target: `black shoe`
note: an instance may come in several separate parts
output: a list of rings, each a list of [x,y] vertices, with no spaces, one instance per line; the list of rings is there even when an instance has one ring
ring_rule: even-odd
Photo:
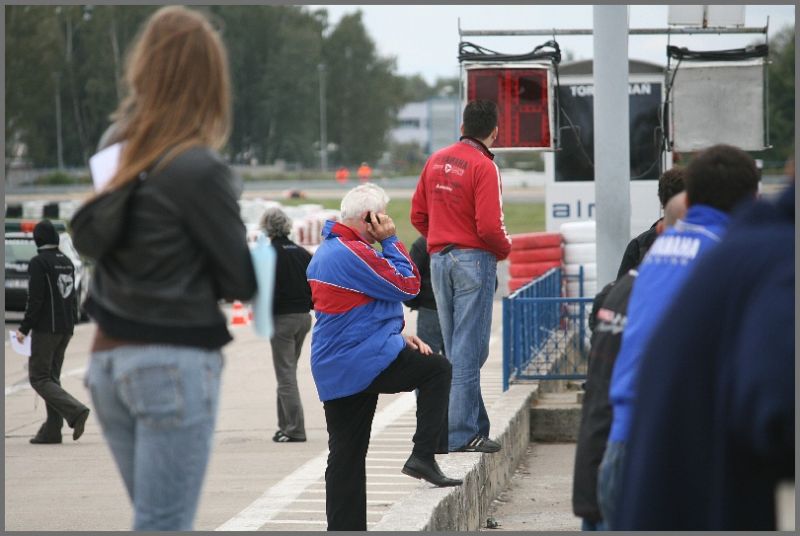
[[[407,461],[402,469],[402,473],[417,479],[422,479],[438,487],[459,486],[464,482],[458,479],[449,478],[442,473],[434,458],[429,461],[412,454]]]
[[[476,435],[471,441],[462,447],[453,452],[472,452],[493,453],[498,452],[501,448],[501,444],[488,438],[478,435]]]
[[[289,436],[283,432],[279,430],[275,434],[272,439],[275,442],[281,443],[290,442],[306,442],[305,438],[299,439],[301,438],[294,438]]]
[[[82,435],[84,431],[85,424],[91,411],[87,408],[86,410],[79,414],[72,426],[73,430],[73,440],[78,440]]]
[[[58,444],[62,443],[62,437],[47,438],[36,435],[28,441],[32,444]]]

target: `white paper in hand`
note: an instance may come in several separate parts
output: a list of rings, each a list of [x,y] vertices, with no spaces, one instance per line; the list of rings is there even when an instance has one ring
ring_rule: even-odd
[[[117,171],[121,154],[122,143],[117,143],[103,149],[91,157],[89,160],[90,169],[93,182],[96,191],[100,191],[111,179]]]
[[[18,341],[16,336],[16,332],[12,330],[9,333],[10,343],[13,351],[23,356],[29,357],[31,354],[31,339],[30,335],[26,336],[22,343]]]

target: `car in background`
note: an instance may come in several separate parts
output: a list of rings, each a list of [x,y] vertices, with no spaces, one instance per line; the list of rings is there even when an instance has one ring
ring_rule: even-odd
[[[39,220],[29,220],[7,219],[5,223],[5,311],[25,312],[28,290],[29,276],[27,271],[30,259],[38,253],[33,237],[33,229]],[[75,268],[75,287],[77,295],[78,314],[79,320],[86,321],[88,317],[83,307],[87,296],[91,277],[91,266],[78,253],[75,249],[65,223],[54,219],[52,223],[59,234],[59,250],[71,260]]]

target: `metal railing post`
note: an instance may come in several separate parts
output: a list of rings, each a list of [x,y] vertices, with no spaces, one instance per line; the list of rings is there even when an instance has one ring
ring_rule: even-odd
[[[502,301],[503,323],[503,392],[507,391],[509,387],[511,373],[512,353],[511,339],[510,335],[512,330],[513,318],[511,308],[511,301],[508,297],[504,297]]]

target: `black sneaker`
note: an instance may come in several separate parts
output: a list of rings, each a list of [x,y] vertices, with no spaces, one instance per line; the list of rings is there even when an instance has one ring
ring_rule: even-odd
[[[476,435],[471,441],[462,447],[453,452],[472,452],[493,453],[498,452],[501,448],[501,444],[488,438],[478,435]]]
[[[306,440],[305,438],[299,439],[301,438],[294,438],[289,436],[283,432],[279,430],[275,434],[272,439],[275,442],[281,443],[290,442],[305,442]]]

